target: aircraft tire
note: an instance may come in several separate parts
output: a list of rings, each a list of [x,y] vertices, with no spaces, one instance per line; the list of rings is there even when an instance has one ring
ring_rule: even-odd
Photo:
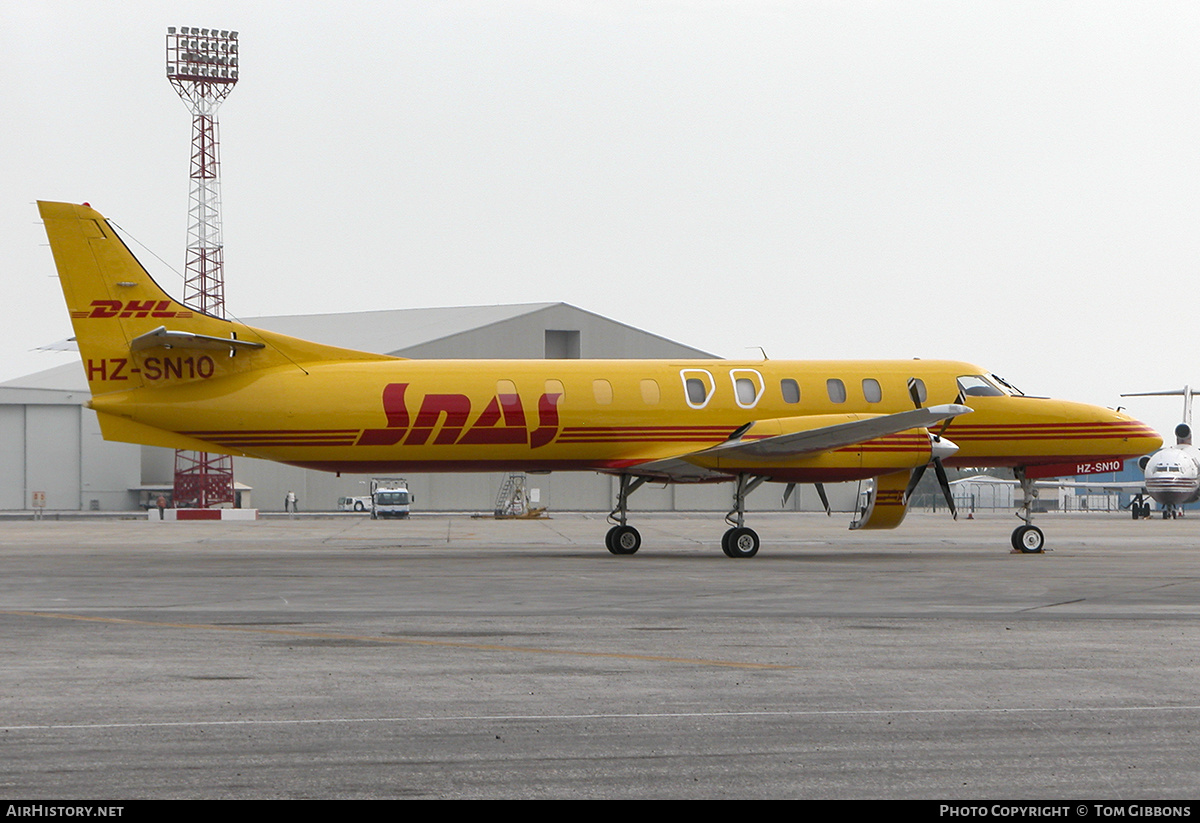
[[[607,532],[605,539],[606,548],[614,555],[633,555],[639,550],[641,542],[640,534],[636,528],[629,526],[615,526]]]
[[[756,555],[760,546],[760,541],[756,532],[750,528],[739,527],[728,530],[722,538],[722,547],[726,555],[731,558],[750,558]]]
[[[1012,537],[1012,544],[1019,552],[1030,554],[1044,552],[1044,534],[1038,527],[1030,525],[1023,525],[1014,530]]]

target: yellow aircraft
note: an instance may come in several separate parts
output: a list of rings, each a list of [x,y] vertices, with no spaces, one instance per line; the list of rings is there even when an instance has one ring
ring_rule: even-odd
[[[39,202],[102,431],[108,440],[259,458],[338,473],[595,470],[619,477],[619,491],[605,545],[614,555],[634,554],[642,539],[627,521],[629,496],[644,482],[734,482],[733,504],[721,546],[728,557],[754,557],[760,538],[745,523],[745,497],[763,481],[786,482],[785,501],[796,483],[823,483],[869,479],[871,490],[850,528],[895,528],[903,519],[911,493],[926,467],[932,464],[952,509],[944,465],[1012,467],[1030,498],[1034,476],[1112,470],[1121,460],[1154,451],[1163,441],[1149,426],[1111,409],[1023,395],[1005,382],[970,364],[946,361],[866,361],[410,360],[312,343],[203,314],[176,301],[161,290],[104,219],[88,205]],[[1012,539],[1015,550],[1041,552],[1045,540],[1027,506]]]

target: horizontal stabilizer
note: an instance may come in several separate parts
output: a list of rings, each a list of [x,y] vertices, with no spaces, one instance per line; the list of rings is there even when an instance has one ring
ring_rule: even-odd
[[[238,339],[234,337],[225,338],[180,331],[171,331],[161,326],[153,330],[136,337],[130,342],[130,351],[137,352],[156,347],[171,349],[193,349],[233,351],[240,349],[265,349],[265,343]]]

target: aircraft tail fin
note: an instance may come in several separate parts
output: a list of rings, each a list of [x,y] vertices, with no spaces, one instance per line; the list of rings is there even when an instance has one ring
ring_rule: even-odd
[[[1182,389],[1156,392],[1132,393],[1121,394],[1122,397],[1146,396],[1182,396],[1184,400],[1183,420],[1175,429],[1177,445],[1192,445],[1192,402],[1193,392],[1189,385],[1185,385]]]
[[[156,283],[100,213],[86,204],[80,205],[39,201],[38,205],[50,243],[92,394],[210,379],[255,369],[323,360],[383,360],[396,358],[307,342],[206,314],[174,300]]]

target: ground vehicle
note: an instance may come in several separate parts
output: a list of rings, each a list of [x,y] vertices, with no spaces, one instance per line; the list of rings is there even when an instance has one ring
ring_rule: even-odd
[[[362,496],[358,497],[340,497],[338,500],[338,511],[344,511],[364,512],[372,509],[372,498],[369,496]]]
[[[396,518],[405,519],[409,517],[412,497],[408,489],[406,480],[393,478],[376,478],[371,481],[372,495],[372,519],[383,518]]]

